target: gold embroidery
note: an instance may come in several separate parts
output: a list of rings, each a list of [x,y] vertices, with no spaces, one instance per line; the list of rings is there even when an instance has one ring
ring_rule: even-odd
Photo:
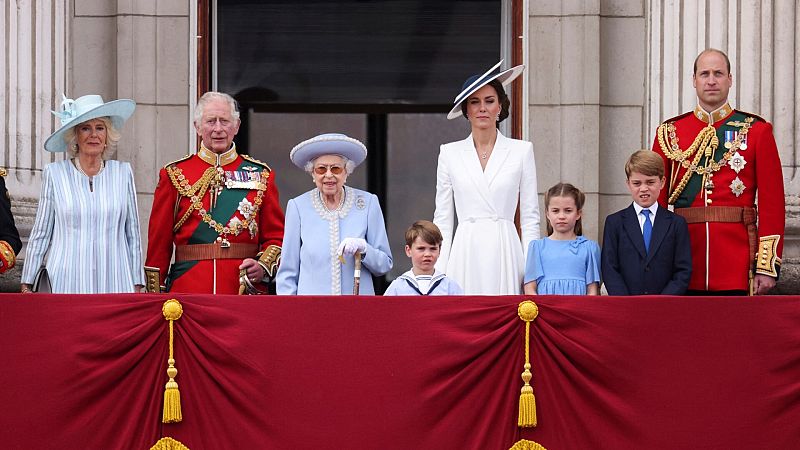
[[[718,121],[723,119],[734,110],[728,103],[726,103],[711,113],[706,112],[700,105],[697,105],[695,109],[695,116],[702,121],[708,123],[712,125]]]
[[[14,267],[16,259],[15,253],[13,249],[10,244],[5,241],[0,241],[0,262],[3,262],[0,265],[0,272],[3,272]]]
[[[279,263],[282,249],[276,245],[269,245],[265,251],[258,255],[258,262],[265,271],[270,277],[274,276]]]
[[[780,235],[760,236],[758,248],[755,255],[756,261],[756,273],[766,275],[777,278],[778,274],[777,268],[781,265],[781,259],[777,255],[777,251],[780,238]]]
[[[191,201],[189,208],[175,225],[172,231],[177,231],[185,222],[193,211],[197,210],[201,220],[209,225],[219,234],[223,235],[223,242],[226,235],[230,234],[237,235],[244,229],[250,229],[251,225],[257,227],[256,221],[266,186],[263,182],[259,184],[257,193],[253,203],[253,213],[243,221],[230,221],[226,226],[214,220],[202,204],[203,199],[217,174],[216,168],[208,167],[199,180],[191,186],[179,167],[171,166],[166,169],[171,181],[181,196],[188,197]],[[267,176],[267,172],[262,172],[262,179]]]
[[[163,291],[160,285],[160,273],[159,268],[156,267],[144,266],[145,278],[145,291],[149,293],[159,293],[163,292]]]
[[[659,145],[666,157],[687,169],[680,181],[676,184],[678,172],[673,168],[670,175],[670,186],[671,190],[668,203],[674,204],[691,178],[695,174],[703,176],[703,187],[709,182],[708,178],[725,165],[739,149],[745,139],[754,118],[747,117],[744,124],[740,129],[735,140],[719,161],[714,161],[713,156],[719,144],[715,128],[710,125],[704,128],[696,137],[691,145],[685,150],[681,150],[674,123],[670,122],[660,125],[657,131]],[[705,164],[701,165],[702,158],[705,157]]]
[[[218,154],[207,148],[201,143],[201,147],[197,153],[198,157],[202,160],[213,166],[224,166],[235,161],[238,156],[235,144],[228,150],[222,154]]]

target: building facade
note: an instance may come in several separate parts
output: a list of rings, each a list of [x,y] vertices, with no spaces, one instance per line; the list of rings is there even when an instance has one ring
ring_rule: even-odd
[[[761,115],[772,122],[782,162],[787,209],[785,243],[779,293],[800,293],[800,178],[797,173],[800,154],[800,38],[800,6],[792,0],[726,2],[722,0],[628,0],[564,1],[500,0],[501,23],[498,27],[507,55],[515,38],[522,41],[521,59],[529,66],[523,77],[520,114],[522,137],[534,141],[540,193],[561,180],[572,182],[588,193],[583,226],[589,238],[598,239],[605,216],[630,202],[624,182],[623,162],[633,150],[651,147],[656,128],[661,121],[693,108],[697,102],[691,79],[693,58],[705,47],[720,48],[730,54],[734,83],[729,100],[735,107]],[[144,242],[159,167],[194,150],[196,142],[190,120],[199,87],[208,82],[201,74],[211,58],[204,57],[216,37],[210,17],[218,4],[214,1],[74,0],[1,0],[0,5],[0,35],[6,44],[0,47],[0,166],[8,168],[7,183],[20,233],[27,237],[35,215],[43,166],[64,156],[48,154],[41,145],[57,124],[50,112],[58,107],[63,92],[71,98],[97,92],[107,99],[131,98],[137,101],[137,112],[127,124],[114,158],[131,162],[135,172]],[[463,124],[451,126],[429,139],[432,152],[436,145],[466,134]],[[432,123],[425,115],[389,118],[399,124],[398,129]],[[2,277],[3,290],[17,289],[20,272],[12,271]],[[387,207],[402,211],[401,199],[392,198],[390,182]],[[280,171],[289,165],[255,153]],[[515,37],[507,23],[520,22],[522,33]],[[390,225],[390,237],[401,240],[396,231],[408,224]],[[433,205],[434,178],[429,180],[430,199],[426,209]],[[422,174],[435,177],[435,167]],[[406,265],[400,253],[395,264]],[[424,216],[425,209],[407,213]],[[294,172],[285,178],[304,176]]]

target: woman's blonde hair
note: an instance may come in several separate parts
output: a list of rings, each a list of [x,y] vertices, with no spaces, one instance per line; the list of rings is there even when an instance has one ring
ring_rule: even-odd
[[[106,147],[103,152],[104,157],[107,149],[115,147],[121,138],[121,134],[113,125],[112,121],[107,117],[100,117],[95,119],[102,121],[106,129]],[[77,142],[77,134],[76,129],[90,120],[96,120],[94,119],[89,119],[66,130],[64,134],[64,139],[67,143],[68,151],[71,157],[77,156],[78,151]]]

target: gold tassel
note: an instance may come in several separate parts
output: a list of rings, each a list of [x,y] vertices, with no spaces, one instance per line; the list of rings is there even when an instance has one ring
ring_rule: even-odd
[[[177,374],[177,369],[175,368],[174,349],[174,331],[173,329],[174,321],[179,319],[182,315],[182,306],[176,299],[170,299],[164,303],[162,310],[165,319],[169,321],[169,355],[167,372],[169,379],[165,386],[162,423],[174,423],[182,421],[182,417],[180,397],[180,392],[175,378]]]
[[[518,311],[518,315],[521,320],[525,321],[525,358],[524,371],[521,376],[524,382],[524,386],[522,388],[519,403],[518,427],[534,427],[537,425],[536,408],[536,404],[532,386],[530,384],[532,377],[530,359],[530,324],[538,315],[538,307],[533,301],[525,301],[519,304]]]

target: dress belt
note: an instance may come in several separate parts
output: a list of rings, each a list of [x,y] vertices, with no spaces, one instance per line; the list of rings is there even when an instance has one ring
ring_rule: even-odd
[[[512,221],[513,220],[502,217],[494,215],[492,216],[470,217],[465,218],[464,222],[468,222],[473,223],[479,221],[494,221],[496,222],[500,220],[512,222]]]
[[[177,245],[175,252],[175,262],[202,260],[221,259],[235,259],[254,258],[258,251],[258,244],[231,243],[229,247],[223,247],[218,243],[211,243],[207,244]]]

